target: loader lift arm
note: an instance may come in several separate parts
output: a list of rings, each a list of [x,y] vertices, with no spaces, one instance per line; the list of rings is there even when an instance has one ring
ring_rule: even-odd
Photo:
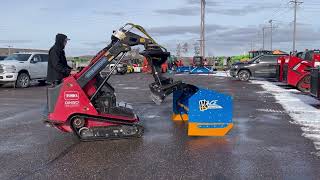
[[[152,99],[156,104],[160,104],[164,99],[168,95],[178,88],[183,84],[181,81],[174,82],[171,78],[166,78],[162,76],[161,69],[161,65],[166,61],[170,54],[166,49],[154,41],[150,35],[144,30],[144,28],[138,25],[128,23],[119,29],[120,30],[115,31],[111,37],[111,43],[97,54],[91,61],[90,64],[75,76],[80,86],[83,88],[91,81],[96,78],[103,69],[112,61],[116,58],[120,56],[120,58],[116,61],[116,65],[119,64],[122,59],[131,48],[133,46],[139,45],[143,45],[145,49],[142,53],[141,51],[140,54],[146,57],[148,61],[152,68],[152,74],[154,78],[154,82],[149,85],[152,95],[151,94]],[[98,86],[96,91],[90,98],[91,102],[93,100],[107,82],[116,66],[111,70],[111,71],[103,80]],[[135,33],[131,32],[132,29],[136,29],[147,37],[143,37]]]

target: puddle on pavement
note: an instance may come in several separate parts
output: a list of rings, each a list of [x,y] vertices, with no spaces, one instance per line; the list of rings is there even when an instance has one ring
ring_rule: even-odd
[[[192,152],[196,152],[204,150],[208,150],[213,151],[217,150],[225,152],[231,152],[233,148],[234,143],[230,142],[227,137],[189,137],[189,138],[186,143],[186,148]]]

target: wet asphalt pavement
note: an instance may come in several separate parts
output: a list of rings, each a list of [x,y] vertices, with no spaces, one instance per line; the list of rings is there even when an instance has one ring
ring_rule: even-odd
[[[272,95],[264,92],[260,85],[236,81],[223,77],[201,76],[176,76],[175,79],[181,79],[186,82],[230,94],[234,97],[234,127],[228,135],[222,138],[206,137],[187,137],[186,124],[170,121],[172,97],[170,97],[160,106],[153,104],[149,98],[148,84],[151,80],[151,75],[139,74],[130,74],[122,76],[114,76],[110,79],[116,90],[118,101],[125,101],[131,103],[139,116],[146,130],[143,138],[92,142],[79,142],[73,134],[62,133],[52,128],[46,127],[41,121],[41,114],[46,101],[46,94],[45,87],[33,87],[25,89],[0,88],[0,180],[11,179],[298,179],[320,179],[320,158],[313,154],[315,149],[311,141],[301,136],[302,132],[299,126],[290,123],[291,119],[275,101]],[[278,111],[261,111],[261,109]]]

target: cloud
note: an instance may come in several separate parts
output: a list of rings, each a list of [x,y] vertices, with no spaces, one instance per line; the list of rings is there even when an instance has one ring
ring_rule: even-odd
[[[210,8],[207,9],[207,13],[217,14],[233,16],[243,16],[252,13],[260,12],[267,9],[273,8],[276,6],[273,4],[265,4],[261,5],[247,5],[239,8],[225,9],[220,9],[214,8],[216,9]]]
[[[123,12],[119,12],[105,11],[100,11],[94,10],[93,13],[98,15],[111,16],[109,15],[118,16],[122,16],[126,14]]]
[[[249,14],[263,11],[267,9],[271,9],[275,7],[278,7],[274,4],[253,4],[247,5],[237,8],[230,8],[228,9],[220,8],[224,6],[218,4],[218,3],[212,1],[208,1],[207,4],[206,13],[209,14],[217,14],[231,16],[243,16]],[[194,16],[199,15],[200,11],[200,5],[198,6],[187,6],[179,7],[171,9],[164,9],[156,10],[155,12],[159,14],[175,15],[186,16]],[[187,0],[188,4],[199,4],[197,0]]]
[[[97,42],[86,42],[82,43],[83,45],[93,47],[100,47],[100,46],[109,44],[108,41],[99,41]]]
[[[63,8],[61,7],[40,7],[39,10],[41,12],[48,13],[52,13],[63,12]]]
[[[320,41],[320,32],[318,31],[316,31],[309,26],[301,27],[300,28],[298,24],[297,26],[297,34],[296,38],[297,42],[308,42],[311,44],[309,45],[314,45],[314,42],[319,41]],[[274,33],[274,41],[275,43],[292,42],[293,35],[292,32],[292,27],[288,27],[286,28],[278,29],[278,30],[276,29]]]
[[[224,54],[231,55],[237,52],[242,53],[243,51],[247,51],[251,49],[251,41],[253,41],[253,47],[256,49],[260,49],[262,46],[262,35],[258,36],[257,32],[262,29],[258,27],[245,27],[243,28],[234,28],[230,30],[219,32],[212,36],[208,35],[206,43],[207,45],[207,49],[214,49],[216,54]],[[306,48],[314,48],[314,44],[320,43],[320,32],[314,29],[310,26],[305,27],[301,26],[298,26],[297,39],[296,43],[298,49],[302,50]],[[273,35],[273,45],[274,49],[280,49],[286,51],[290,51],[292,47],[292,26],[283,26],[274,30]],[[267,32],[265,36],[265,47],[268,48],[270,47],[270,32]]]
[[[200,12],[198,7],[178,7],[180,8],[170,9],[164,9],[156,10],[155,12],[159,14],[175,15],[186,16],[192,16],[200,14],[198,13]]]
[[[188,4],[195,5],[199,5],[200,7],[200,0],[186,0],[187,5]],[[206,0],[206,4],[207,8],[209,6],[215,6],[219,4],[219,3],[214,1]]]
[[[148,30],[151,34],[161,36],[178,35],[189,34],[187,33],[194,34],[199,34],[200,32],[200,26],[196,25],[197,26],[168,26],[149,28]],[[207,24],[206,27],[206,31],[209,32],[215,32],[221,30],[225,30],[228,28],[223,26],[214,24]]]
[[[206,38],[206,50],[207,54],[214,55],[227,55],[225,56],[240,54],[247,52],[251,49],[251,41],[253,41],[253,49],[262,49],[262,35],[257,33],[262,31],[260,26],[248,26],[246,27],[237,27],[223,28],[213,33],[207,33]],[[306,48],[310,49],[315,48],[315,45],[320,43],[320,31],[311,27],[311,25],[301,24],[297,24],[297,39],[296,43],[298,50],[302,50]],[[292,47],[292,26],[287,25],[285,26],[281,26],[273,31],[273,49],[280,49],[289,52]],[[191,45],[196,42],[196,38],[188,36],[189,37],[178,37],[166,42],[166,47],[173,53],[175,53],[177,43],[183,44],[183,43],[187,42]],[[265,47],[266,49],[270,48],[270,32],[266,31],[265,38]],[[191,56],[194,48],[190,48]]]
[[[155,12],[159,14],[177,15],[184,16],[192,16],[199,15],[200,11],[200,0],[187,0],[185,1],[187,6],[179,7],[171,9],[164,9],[156,10]],[[206,3],[206,7],[210,7],[217,6],[219,3],[213,1],[209,1],[207,0]],[[188,6],[188,5],[192,5],[193,6]]]

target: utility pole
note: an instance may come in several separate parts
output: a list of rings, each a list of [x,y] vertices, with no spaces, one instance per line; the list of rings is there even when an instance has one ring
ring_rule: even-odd
[[[263,27],[262,29],[263,33],[262,35],[263,37],[262,42],[263,40],[262,45],[262,50],[265,50],[265,45],[264,47],[265,43],[265,29],[267,28]]]
[[[11,53],[11,49],[13,47],[9,45],[8,48],[8,57]]]
[[[271,48],[271,52],[273,50],[273,46],[272,48],[273,42],[273,20],[271,20],[273,19],[269,20],[271,31],[270,29],[271,34],[270,37],[271,39],[270,38]]]
[[[304,2],[302,2],[295,0],[293,1],[289,1],[294,4],[294,22],[293,37],[293,46],[292,53],[294,53],[296,49],[296,22],[297,18],[296,20],[297,10],[297,6],[303,3]]]
[[[206,4],[205,0],[201,0],[201,28],[200,43],[200,56],[202,56],[205,60],[205,4]]]

